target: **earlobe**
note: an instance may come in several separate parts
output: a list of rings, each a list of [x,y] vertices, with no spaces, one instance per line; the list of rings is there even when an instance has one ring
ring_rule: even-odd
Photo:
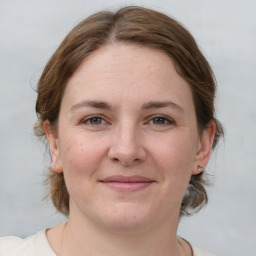
[[[50,148],[51,160],[52,160],[51,164],[51,168],[54,172],[58,173],[62,173],[63,172],[62,165],[60,157],[60,153],[59,149],[58,140],[57,136],[55,135],[51,127],[51,125],[49,121],[47,119],[43,124],[44,129],[49,143]]]
[[[196,175],[202,172],[205,168],[209,161],[211,153],[216,129],[216,125],[213,119],[212,121],[210,121],[206,129],[202,132],[199,144],[194,163],[194,167],[192,173],[194,175]]]

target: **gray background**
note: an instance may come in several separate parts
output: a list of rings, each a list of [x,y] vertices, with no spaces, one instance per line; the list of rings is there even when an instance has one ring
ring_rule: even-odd
[[[38,1],[0,0],[0,108],[1,112],[0,139],[0,236],[15,235],[24,237],[44,228],[60,223],[64,218],[57,214],[49,202],[41,202],[46,190],[42,184],[47,163],[44,146],[33,136],[32,126],[36,119],[34,109],[36,94],[33,90],[45,64],[62,39],[74,25],[90,14],[103,8],[113,9],[130,4],[145,6],[165,12],[181,21],[193,34],[212,66],[216,76],[219,88],[217,100],[217,112],[226,129],[226,140],[221,142],[211,162],[209,169],[213,175],[214,185],[209,189],[210,197],[209,205],[198,214],[190,218],[185,218],[180,222],[179,234],[192,242],[221,256],[256,255],[255,245],[256,241],[256,191],[255,187],[256,179],[256,86],[255,82],[256,66],[256,1],[242,0],[154,0],[122,1],[118,0],[100,1],[78,0],[58,1],[50,0]]]

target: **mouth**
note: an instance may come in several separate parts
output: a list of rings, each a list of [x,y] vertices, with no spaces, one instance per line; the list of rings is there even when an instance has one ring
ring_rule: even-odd
[[[146,177],[140,176],[127,176],[115,175],[106,178],[102,180],[100,180],[100,183],[114,190],[121,192],[133,192],[144,189],[156,182],[155,181]]]

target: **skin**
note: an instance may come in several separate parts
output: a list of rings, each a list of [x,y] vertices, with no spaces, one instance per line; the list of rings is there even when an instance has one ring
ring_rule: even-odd
[[[199,134],[197,127],[195,110],[190,86],[176,71],[172,59],[161,51],[131,44],[117,44],[100,48],[85,59],[68,82],[61,104],[57,131],[53,132],[48,121],[43,124],[51,147],[52,169],[56,172],[64,172],[65,181],[70,195],[70,217],[65,229],[61,226],[48,230],[47,235],[52,248],[62,255],[135,255],[176,255],[193,255],[188,243],[176,238],[177,228],[181,203],[191,176],[199,173],[198,165],[206,166],[209,159],[216,125],[212,121],[206,130]],[[128,189],[118,190],[108,186],[102,181],[113,175],[128,177],[138,175],[150,180],[150,184],[134,192],[128,185]]]

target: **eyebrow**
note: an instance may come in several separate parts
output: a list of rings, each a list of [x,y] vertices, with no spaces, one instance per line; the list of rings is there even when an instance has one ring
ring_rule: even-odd
[[[151,101],[149,102],[148,102],[144,104],[143,103],[142,109],[148,109],[161,108],[170,107],[175,109],[181,112],[185,111],[184,110],[181,106],[171,101],[163,101],[165,102],[159,101]]]
[[[71,112],[73,112],[78,109],[81,108],[86,107],[90,107],[94,108],[99,109],[111,110],[112,109],[110,105],[107,103],[103,101],[91,100],[86,100],[76,104],[71,107]],[[142,109],[147,109],[145,110],[152,109],[161,108],[170,107],[182,112],[185,110],[179,105],[171,101],[151,101],[146,103],[145,102],[142,106]]]
[[[71,112],[75,112],[74,111],[80,108],[87,107],[91,107],[99,109],[103,109],[110,110],[111,108],[111,107],[108,103],[101,101],[89,101],[85,100],[87,101],[83,101],[76,104],[71,107]]]

